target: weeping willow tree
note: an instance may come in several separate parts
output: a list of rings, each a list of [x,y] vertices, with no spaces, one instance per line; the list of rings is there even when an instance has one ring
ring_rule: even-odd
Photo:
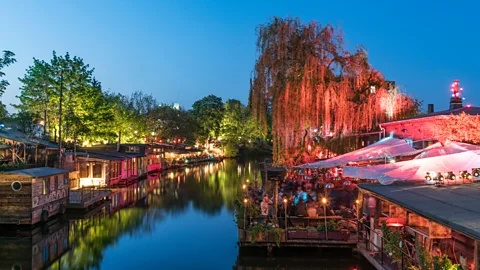
[[[357,132],[374,130],[381,122],[409,116],[418,112],[419,102],[401,92],[390,82],[386,81],[381,73],[373,69],[368,62],[366,51],[361,47],[352,52],[345,50],[341,31],[328,24],[324,27],[314,21],[306,25],[295,19],[274,18],[271,22],[259,26],[257,44],[258,56],[251,81],[249,102],[258,127],[268,136],[270,120],[273,140],[273,156],[277,164],[289,165],[309,161],[314,157],[325,156],[325,144],[331,138],[342,138]]]

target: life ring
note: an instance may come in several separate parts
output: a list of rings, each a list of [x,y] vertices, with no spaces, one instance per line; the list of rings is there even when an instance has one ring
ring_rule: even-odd
[[[48,220],[49,214],[47,210],[42,210],[41,215],[41,222],[46,222]]]

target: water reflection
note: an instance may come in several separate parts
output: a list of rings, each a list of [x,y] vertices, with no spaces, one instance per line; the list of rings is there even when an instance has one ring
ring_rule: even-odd
[[[226,160],[222,162],[186,168],[161,175],[151,175],[146,179],[128,187],[113,190],[109,201],[89,212],[68,213],[66,217],[58,218],[49,222],[48,226],[39,227],[32,230],[10,231],[0,230],[0,269],[160,269],[232,269],[270,269],[270,261],[262,257],[253,259],[247,255],[239,254],[236,245],[238,239],[236,227],[232,219],[235,199],[242,193],[241,187],[246,179],[253,180],[255,171],[258,167],[256,162],[238,162],[234,160]]]
[[[24,269],[40,269],[50,265],[50,269],[97,269],[102,267],[104,263],[105,250],[116,245],[123,236],[150,235],[155,233],[156,225],[161,223],[165,218],[170,219],[187,214],[190,208],[204,216],[217,216],[226,208],[226,214],[230,215],[233,210],[233,203],[241,191],[241,183],[248,178],[253,178],[252,170],[237,170],[237,166],[245,168],[234,160],[226,160],[219,163],[212,163],[171,172],[161,175],[151,175],[146,179],[128,187],[113,190],[108,203],[86,214],[70,214],[64,226],[65,244],[69,249],[58,252],[54,255],[40,249],[39,253],[48,263],[38,263],[34,260],[32,265],[28,267],[28,255],[25,261],[20,261],[14,258],[5,262],[5,268],[10,268],[16,263]],[[154,267],[153,258],[143,258],[143,260],[152,260],[151,266]],[[230,217],[227,221],[235,228]],[[5,255],[7,251],[1,250],[0,255]],[[252,161],[250,166],[256,166]],[[231,246],[236,243],[232,241]]]

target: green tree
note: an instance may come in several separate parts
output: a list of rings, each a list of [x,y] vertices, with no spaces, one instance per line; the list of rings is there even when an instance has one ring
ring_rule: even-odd
[[[201,141],[205,141],[210,140],[219,136],[220,130],[220,124],[222,120],[224,108],[223,107],[222,99],[214,95],[209,95],[197,101],[192,105],[192,113],[198,121],[199,127],[197,134],[197,139]]]
[[[33,65],[28,68],[24,77],[19,79],[22,84],[19,98],[20,104],[15,106],[19,111],[27,113],[37,119],[44,119],[44,133],[49,132],[50,137],[57,138],[60,126],[59,119],[60,114],[59,105],[62,97],[62,131],[62,140],[72,140],[76,137],[81,141],[94,141],[110,139],[112,134],[109,124],[113,118],[113,114],[108,106],[103,94],[100,83],[93,77],[94,70],[79,57],[71,57],[67,52],[65,56],[58,56],[54,51],[52,59],[48,62],[34,58]]]
[[[15,54],[13,52],[4,50],[6,51],[3,51],[3,56],[0,57],[0,96],[1,98],[4,93],[6,89],[6,88],[9,84],[10,83],[6,80],[1,78],[5,76],[5,73],[1,70],[4,68],[16,62],[16,59],[14,58]],[[4,118],[7,115],[7,111],[5,106],[0,100],[0,119]]]
[[[28,68],[23,78],[18,78],[22,85],[20,88],[21,92],[21,96],[17,96],[20,100],[20,105],[14,105],[17,109],[34,118],[43,118],[44,124],[43,135],[46,136],[49,122],[48,123],[49,116],[57,115],[53,110],[56,108],[49,102],[49,98],[54,95],[55,88],[54,90],[52,83],[52,74],[50,66],[47,62],[34,58],[33,61],[34,61],[33,65]]]
[[[161,104],[152,112],[152,117],[155,123],[154,128],[155,133],[156,131],[156,136],[165,140],[179,138],[185,138],[189,142],[194,142],[197,128],[197,124],[194,117],[190,112],[183,109],[176,109],[172,106]]]

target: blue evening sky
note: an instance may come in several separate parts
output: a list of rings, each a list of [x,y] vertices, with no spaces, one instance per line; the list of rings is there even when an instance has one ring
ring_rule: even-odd
[[[209,94],[220,95],[223,99],[235,98],[247,103],[250,77],[256,56],[256,26],[265,22],[274,16],[300,17],[304,22],[314,20],[323,24],[330,23],[343,29],[348,48],[354,48],[358,43],[366,46],[373,67],[383,72],[388,80],[394,80],[405,88],[408,94],[413,94],[426,103],[434,103],[436,110],[448,108],[449,86],[453,79],[459,79],[465,90],[466,103],[480,106],[480,72],[479,65],[480,24],[478,12],[480,5],[474,1],[327,1],[168,1],[164,0],[138,1],[12,1],[0,2],[0,50],[12,50],[19,62],[5,70],[11,84],[1,101],[6,104],[15,103],[19,85],[17,78],[22,76],[34,57],[49,60],[54,49],[60,54],[67,53],[81,57],[95,69],[95,75],[102,83],[105,89],[127,94],[137,90],[152,94],[161,102],[170,103],[177,102],[188,109],[195,100]]]

